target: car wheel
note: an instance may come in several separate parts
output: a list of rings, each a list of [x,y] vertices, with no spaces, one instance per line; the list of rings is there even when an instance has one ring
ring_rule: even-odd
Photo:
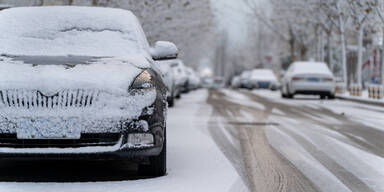
[[[173,107],[174,105],[174,97],[170,97],[172,98],[168,99],[168,105],[169,107]]]
[[[322,100],[326,99],[326,96],[324,95],[320,95],[320,99]]]
[[[328,99],[332,99],[330,100],[335,99],[335,95],[333,94],[332,94],[328,96]]]
[[[288,85],[286,85],[285,88],[286,93],[285,94],[286,98],[292,99],[294,96],[294,94],[290,94],[288,87]]]
[[[149,164],[143,165],[139,165],[139,172],[144,175],[147,176],[152,176],[157,177],[164,176],[166,173],[166,130],[165,128],[164,135],[164,140],[163,147],[161,153],[157,156],[149,157]]]
[[[180,92],[178,92],[175,97],[176,99],[180,99],[181,97],[181,96]]]

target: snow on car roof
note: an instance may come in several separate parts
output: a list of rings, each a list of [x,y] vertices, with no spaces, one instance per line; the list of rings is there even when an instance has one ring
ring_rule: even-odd
[[[333,76],[332,72],[330,70],[327,65],[327,64],[320,62],[296,62],[294,63],[293,64],[293,73],[296,74],[315,74],[324,74],[328,75]]]
[[[102,56],[120,56],[138,52],[147,45],[145,36],[142,32],[141,27],[135,16],[129,11],[119,9],[107,8],[64,6],[30,7],[11,8],[0,12],[0,42],[0,54],[17,55],[79,55]]]

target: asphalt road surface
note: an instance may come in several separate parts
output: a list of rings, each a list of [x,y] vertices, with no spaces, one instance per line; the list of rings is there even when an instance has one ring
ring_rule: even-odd
[[[384,133],[382,129],[383,122],[382,115],[384,110],[378,107],[337,100],[321,100],[316,97],[299,97],[295,99],[281,99],[279,92],[263,91],[233,90],[210,90],[207,101],[213,108],[210,130],[213,138],[237,169],[251,191],[264,192],[289,191],[305,192],[314,191],[383,191],[383,181],[382,158],[384,154]],[[225,126],[225,131],[215,128],[219,126]],[[226,139],[225,134],[232,135],[231,140]]]

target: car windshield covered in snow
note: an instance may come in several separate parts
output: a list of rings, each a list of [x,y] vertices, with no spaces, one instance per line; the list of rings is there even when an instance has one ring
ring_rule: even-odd
[[[136,18],[131,12],[118,9],[110,9],[79,7],[46,7],[42,8],[38,7],[33,8],[30,7],[26,8],[17,8],[6,10],[0,12],[0,24],[1,28],[0,37],[0,54],[5,55],[30,55],[61,56],[72,55],[95,56],[122,56],[136,54],[147,48],[148,44]]]

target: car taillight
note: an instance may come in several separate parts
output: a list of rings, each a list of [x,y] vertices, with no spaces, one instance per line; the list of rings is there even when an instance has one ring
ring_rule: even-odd
[[[327,82],[333,81],[333,78],[324,78],[321,80],[325,81],[329,81]]]
[[[299,77],[294,77],[293,76],[292,81],[296,81],[303,80],[303,78]]]

